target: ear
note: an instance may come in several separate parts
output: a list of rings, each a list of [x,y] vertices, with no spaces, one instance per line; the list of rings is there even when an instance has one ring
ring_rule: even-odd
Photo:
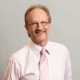
[[[50,26],[48,27],[51,27],[51,23],[47,24]]]
[[[28,31],[28,26],[26,25],[24,25],[28,35],[30,38],[30,35]]]
[[[24,25],[26,30],[28,31],[28,26],[26,24]]]

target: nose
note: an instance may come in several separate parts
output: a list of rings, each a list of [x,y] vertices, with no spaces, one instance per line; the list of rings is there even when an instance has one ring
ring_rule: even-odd
[[[43,25],[42,27],[41,23],[37,23],[37,29],[43,29]]]

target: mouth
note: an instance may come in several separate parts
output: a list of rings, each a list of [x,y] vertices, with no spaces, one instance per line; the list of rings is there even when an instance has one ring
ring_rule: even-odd
[[[35,32],[35,33],[40,34],[47,32],[44,30],[38,30],[36,31]]]

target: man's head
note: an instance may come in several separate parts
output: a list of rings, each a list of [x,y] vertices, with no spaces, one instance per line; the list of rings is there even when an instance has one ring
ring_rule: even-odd
[[[51,22],[51,19],[49,11],[45,6],[41,5],[35,5],[33,6],[32,6],[26,11],[25,16],[25,27],[27,31],[29,36],[33,42],[38,43],[36,44],[44,42],[48,40],[48,34]]]

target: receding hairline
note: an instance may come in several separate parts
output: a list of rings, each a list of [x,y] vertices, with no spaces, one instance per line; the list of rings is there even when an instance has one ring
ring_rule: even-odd
[[[35,9],[41,9],[46,12],[47,15],[49,19],[49,22],[51,22],[51,18],[48,8],[46,6],[38,4],[39,5],[33,5],[27,9],[27,11],[25,13],[25,24],[29,22],[28,21],[27,19],[30,12]]]

